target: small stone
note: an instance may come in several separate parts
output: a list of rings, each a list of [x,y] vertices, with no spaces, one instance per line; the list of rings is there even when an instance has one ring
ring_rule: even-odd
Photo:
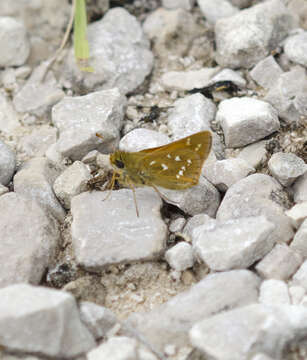
[[[290,304],[290,299],[287,284],[283,281],[274,279],[270,279],[262,282],[260,289],[259,302],[263,304],[271,305],[284,304]]]
[[[307,292],[307,260],[305,260],[301,265],[297,271],[293,276],[292,281],[292,285],[297,285],[302,286]]]
[[[230,17],[221,19],[215,24],[216,56],[216,60],[219,65],[223,67],[238,68],[240,67],[249,68],[256,64],[276,48],[279,44],[287,35],[291,29],[298,25],[295,20],[281,0],[271,0],[251,7],[236,14]]]
[[[307,309],[302,306],[252,304],[241,308],[227,311],[207,318],[194,325],[190,332],[190,338],[192,345],[201,350],[203,355],[215,359],[251,359],[255,352],[268,354],[274,359],[282,359],[284,354],[288,351],[290,344],[297,344],[306,333]]]
[[[211,80],[212,83],[215,83],[221,81],[230,81],[232,82],[239,87],[240,87],[244,88],[246,85],[246,81],[238,72],[231,69],[227,69],[227,68],[221,71],[214,76],[213,77]]]
[[[297,270],[301,264],[303,260],[301,255],[295,251],[284,244],[276,244],[275,246],[255,267],[260,276],[266,279],[288,280]]]
[[[200,89],[204,87],[209,85],[213,76],[221,69],[217,67],[215,68],[203,68],[199,70],[177,71],[170,71],[163,74],[161,78],[161,83],[163,87],[167,90],[171,90],[188,91],[194,89]]]
[[[90,171],[86,165],[79,161],[75,161],[72,165],[67,168],[55,181],[53,185],[53,189],[57,197],[61,202],[66,209],[70,209],[71,199],[75,196],[87,190],[87,184],[91,177]]]
[[[270,89],[264,99],[266,101],[270,103],[278,112],[279,117],[287,124],[290,124],[294,122],[301,122],[301,116],[300,112],[302,111],[301,104],[299,106],[300,100],[296,98],[301,96],[301,95],[306,93],[307,84],[307,80],[305,74],[305,69],[299,66],[291,68],[291,70],[280,75],[276,82]]]
[[[208,99],[201,94],[194,94],[180,99],[175,101],[173,105],[174,107],[170,112],[168,119],[168,126],[172,135],[173,140],[177,140],[203,130],[210,130],[210,123],[214,119],[216,111],[216,107],[212,100]]]
[[[307,217],[307,201],[306,201],[293,206],[291,209],[285,212],[288,217],[290,217],[291,220],[293,225],[296,229],[300,227],[300,226]]]
[[[52,214],[58,221],[63,221],[65,216],[65,212],[55,195],[52,187],[55,180],[60,174],[61,170],[57,165],[43,157],[36,157],[23,164],[22,168],[18,171],[14,177],[14,191],[28,199],[32,199],[38,202],[47,212]]]
[[[272,55],[270,55],[264,59],[259,61],[255,67],[250,71],[250,74],[252,78],[255,82],[261,86],[266,89],[269,89],[275,84],[279,77],[283,72],[283,71]]]
[[[6,186],[5,186],[0,183],[0,196],[10,191],[9,190]]]
[[[104,359],[121,360],[134,360],[138,359],[137,350],[137,342],[135,339],[121,336],[122,337],[113,337],[108,339],[108,340],[89,352],[87,355],[87,360],[100,360]]]
[[[84,301],[80,303],[80,313],[81,321],[83,322],[94,337],[96,341],[107,336],[108,332],[114,327],[117,322],[117,319],[113,312],[106,308],[98,305],[94,303]]]
[[[194,262],[193,251],[191,245],[185,242],[180,242],[168,250],[165,254],[165,258],[168,263],[174,270],[179,271],[183,271],[193,266]]]
[[[0,92],[0,131],[4,133],[5,134],[9,134],[11,135],[20,125],[17,112],[16,111],[13,106],[11,101],[6,94],[4,94],[1,90]]]
[[[0,17],[0,47],[2,50],[1,52],[0,67],[14,66],[18,66],[23,65],[26,61],[29,55],[30,51],[30,45],[26,30],[23,24],[16,20],[12,17]]]
[[[281,185],[273,178],[267,175],[261,174],[252,174],[243,179],[240,180],[229,188],[224,197],[220,205],[216,215],[217,220],[223,221],[231,219],[239,219],[243,217],[252,217],[261,215],[265,216],[267,220],[275,224],[275,229],[271,234],[275,242],[283,242],[287,243],[292,239],[294,234],[290,219],[284,214],[285,209],[280,200],[284,195]]]
[[[64,358],[74,358],[79,355],[83,354],[91,349],[96,345],[93,337],[84,325],[81,323],[75,299],[70,294],[60,291],[43,287],[36,287],[25,284],[18,284],[12,285],[0,290],[0,330],[1,344],[7,349],[11,351],[17,351],[25,353],[41,354],[47,357]],[[9,322],[10,326],[6,326]]]
[[[52,121],[59,131],[59,138],[56,144],[57,150],[63,157],[70,157],[74,160],[80,160],[90,151],[95,149],[104,153],[109,152],[113,152],[117,146],[119,138],[119,132],[123,121],[126,99],[117,88],[94,92],[84,96],[66,97],[52,108]],[[96,132],[102,135],[102,139],[96,136]]]
[[[85,92],[89,93],[95,90],[105,90],[117,88],[121,94],[130,93],[143,83],[144,79],[149,75],[152,69],[154,57],[150,49],[150,42],[146,37],[140,24],[137,19],[122,7],[116,7],[107,11],[105,15],[99,20],[89,24],[87,33],[91,56],[91,60],[90,65],[94,68],[94,72],[82,72],[77,65],[75,60],[73,46],[69,51],[64,75],[65,79],[72,80],[75,86],[80,88]]]
[[[205,176],[217,189],[223,192],[227,192],[228,188],[238,181],[251,174],[255,172],[255,169],[247,164],[243,159],[235,158],[230,158],[228,159],[222,160],[206,165]]]
[[[294,237],[294,238],[290,246],[291,248],[299,253],[305,260],[307,257],[307,219],[305,219],[303,223],[300,226]]]
[[[183,228],[185,225],[186,221],[184,217],[179,217],[176,219],[171,221],[169,225],[169,231],[173,233],[181,232]]]
[[[52,72],[49,71],[46,75],[45,80],[42,79],[46,71],[46,67],[48,66],[48,62],[44,62],[34,70],[26,83],[14,97],[13,102],[15,109],[20,113],[28,113],[40,117],[47,116],[48,111],[50,111],[51,107],[63,98],[65,94],[59,86],[55,77]]]
[[[119,147],[120,151],[134,152],[146,149],[160,146],[165,145],[171,141],[167,135],[150,129],[139,128],[133,130],[129,132],[120,140]]]
[[[106,193],[94,191],[90,193],[86,192],[76,196],[72,199],[71,210],[73,216],[72,231],[72,239],[77,261],[77,263],[90,270],[101,269],[103,266],[117,263],[147,260],[156,258],[161,254],[165,247],[167,232],[167,228],[161,217],[160,210],[162,203],[158,196],[153,189],[145,188],[139,188],[135,190],[137,204],[139,211],[139,217],[137,216],[132,191],[129,189],[123,189],[112,192],[108,199],[106,199]]]
[[[192,14],[189,12],[180,8],[173,10],[168,10],[163,8],[159,8],[148,15],[143,24],[144,32],[153,43],[153,48],[156,55],[161,59],[168,61],[172,56],[172,55],[181,57],[186,56],[191,47],[192,41],[204,35],[203,27],[198,24]]]
[[[177,9],[179,8],[190,11],[194,5],[195,0],[162,0],[162,6],[167,9]]]
[[[217,189],[208,181],[202,176],[200,176],[198,184],[192,187],[185,190],[171,190],[159,187],[159,191],[165,196],[165,201],[178,207],[183,211],[188,214],[193,216],[200,213],[204,213],[212,217],[214,217],[219,206],[220,202],[220,195]]]
[[[247,268],[268,253],[272,248],[274,244],[273,239],[268,236],[275,227],[271,222],[267,221],[264,216],[243,218],[235,220],[230,220],[223,222],[217,222],[214,227],[203,225],[195,229],[192,234],[193,248],[195,255],[205,263],[211,270],[218,271],[223,271],[232,269]]]
[[[303,287],[299,286],[290,286],[289,289],[289,293],[291,298],[291,302],[293,305],[297,305],[300,304],[306,292],[306,291]]]
[[[0,140],[0,183],[3,185],[8,185],[15,171],[16,163],[16,158],[15,154],[10,148],[10,147]]]
[[[44,156],[47,150],[50,146],[56,142],[57,138],[57,129],[48,125],[44,125],[39,128],[33,130],[30,134],[23,137],[20,141],[19,146],[21,150],[31,157],[38,156]]]
[[[214,24],[220,19],[224,18],[229,17],[238,13],[239,9],[232,5],[230,1],[224,0],[218,0],[214,1],[208,0],[197,0],[198,5],[202,13],[205,17],[208,22],[212,24]]]
[[[158,350],[163,351],[165,346],[171,344],[181,347],[190,345],[188,337],[188,332],[191,327],[201,319],[207,319],[213,314],[230,309],[242,306],[256,302],[258,298],[259,278],[251,272],[246,270],[233,270],[235,271],[222,272],[208,275],[186,291],[178,294],[163,304],[146,313],[135,313],[130,316],[127,321],[129,326],[139,332]]]
[[[289,59],[293,62],[301,65],[306,67],[307,65],[307,31],[288,37],[285,42],[284,49],[285,53]]]
[[[1,265],[0,272],[0,288],[14,283],[27,282],[34,284],[38,284],[53,260],[60,236],[57,222],[52,217],[48,216],[35,201],[26,198],[14,192],[11,192],[0,196],[0,206],[1,210],[0,225],[0,232],[2,240],[0,243],[0,261]]]
[[[266,354],[260,353],[258,353],[252,357],[251,360],[274,360],[274,359]]]
[[[267,158],[266,141],[260,141],[255,143],[254,143],[247,146],[243,148],[240,152],[238,156],[238,158],[245,160],[249,165],[255,168],[256,168],[262,164],[266,159]]]
[[[297,203],[303,202],[307,201],[307,171],[306,173],[298,178],[295,182],[293,186],[294,198],[294,202]]]
[[[202,225],[206,224],[207,227],[210,226],[213,228],[215,226],[216,220],[212,218],[205,214],[199,214],[195,215],[189,219],[188,220],[183,230],[183,234],[187,235],[190,239],[191,241],[192,239],[192,234],[195,228],[196,228]]]
[[[220,104],[216,116],[216,120],[221,124],[225,138],[225,143],[227,147],[240,147],[252,143],[265,137],[279,129],[280,126],[276,110],[268,103],[252,98],[245,97],[241,98],[235,98],[223,100]]]
[[[307,170],[307,166],[303,160],[294,154],[290,153],[286,153],[278,152],[279,153],[274,153],[268,163],[269,170],[276,179],[284,186],[289,186],[300,176],[304,174]]]

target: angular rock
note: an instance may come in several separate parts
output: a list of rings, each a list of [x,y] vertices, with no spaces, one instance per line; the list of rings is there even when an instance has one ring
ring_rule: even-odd
[[[46,62],[35,68],[35,69],[26,83],[14,97],[13,102],[15,109],[20,113],[29,113],[39,117],[46,116],[47,118],[47,113],[51,108],[55,104],[63,98],[65,94],[59,86],[55,77],[51,71],[48,71],[44,80],[43,79],[48,63]]]
[[[204,213],[212,217],[214,217],[219,206],[220,202],[220,195],[217,189],[208,181],[201,175],[198,184],[188,189],[184,190],[171,190],[159,187],[159,191],[165,196],[165,201],[178,207],[183,211],[188,214],[192,216],[197,214]]]
[[[55,195],[52,187],[55,180],[60,174],[61,170],[57,165],[43,157],[38,157],[30,160],[23,164],[22,168],[18,171],[14,177],[14,191],[28,199],[35,200],[44,209],[49,213],[50,213],[58,220],[62,222],[65,216],[65,212]]]
[[[144,34],[141,26],[135,17],[122,7],[118,7],[109,10],[102,19],[93,23],[88,26],[88,40],[91,54],[90,65],[94,68],[94,72],[81,72],[76,63],[72,48],[69,53],[67,63],[65,76],[69,79],[72,77],[73,82],[89,92],[94,90],[118,88],[121,93],[124,94],[131,92],[143,83],[146,76],[150,74],[153,64],[153,55],[150,49],[150,43]]]
[[[266,279],[288,280],[297,270],[301,264],[303,260],[301,255],[297,252],[290,248],[286,245],[282,244],[276,244],[272,251],[267,254],[256,266],[256,270],[260,276]]]
[[[263,304],[270,305],[286,304],[290,304],[290,299],[287,284],[283,281],[274,279],[271,279],[263,281],[260,287],[259,302]]]
[[[280,305],[273,305],[253,304],[241,308],[228,311],[215,315],[200,322],[193,327],[190,332],[190,337],[192,344],[202,351],[205,356],[213,359],[234,360],[243,360],[251,358],[255,353],[260,352],[267,354],[275,359],[282,359],[285,352],[289,345],[298,343],[307,333],[307,309],[302,306]]]
[[[198,214],[188,219],[188,220],[183,230],[183,234],[189,237],[189,241],[192,241],[192,234],[195,228],[196,228],[202,225],[207,225],[207,227],[211,227],[214,228],[215,226],[216,220],[212,218],[205,214]]]
[[[220,69],[219,66],[215,68],[203,68],[199,70],[177,71],[173,71],[165,72],[161,77],[161,83],[164,88],[168,90],[172,90],[187,91],[194,89],[200,89],[204,87],[209,85],[213,76],[217,74]]]
[[[300,227],[300,226],[307,217],[307,201],[306,201],[293,206],[291,209],[285,212],[287,216],[291,219],[293,225],[296,229]]]
[[[120,94],[119,90],[115,88],[110,90],[105,90],[91,93],[87,95],[78,97],[66,97],[52,109],[52,121],[59,131],[59,138],[56,144],[57,149],[60,154],[65,157],[70,157],[74,160],[80,160],[91,150],[97,149],[103,152],[108,152],[113,151],[117,145],[119,137],[119,132],[122,125],[126,100],[124,96]],[[103,139],[97,137],[95,133],[99,133]]]
[[[199,319],[208,318],[210,315],[218,313],[226,309],[238,307],[256,302],[258,297],[259,278],[249,271],[245,270],[235,270],[233,271],[211,274],[207,276],[188,290],[175,296],[167,302],[147,313],[135,313],[128,318],[128,324],[134,328],[152,344],[158,349],[163,350],[166,345],[172,345],[185,346],[189,343],[187,335],[189,330]]]
[[[10,148],[10,147],[0,140],[0,183],[3,185],[8,185],[15,171],[16,163],[16,158],[15,154]]]
[[[116,317],[112,311],[102,306],[96,305],[95,303],[87,302],[80,302],[80,314],[81,320],[86,326],[96,340],[100,339],[107,336],[108,332],[116,325],[117,321]]]
[[[18,66],[23,65],[26,61],[29,55],[30,51],[30,45],[26,30],[23,24],[12,17],[8,17],[0,16],[0,44],[1,52],[0,67],[14,66]]]
[[[254,143],[247,146],[242,149],[237,157],[244,160],[251,166],[255,168],[256,168],[263,163],[266,159],[267,158],[266,141],[260,141],[255,143]]]
[[[137,216],[132,192],[130,189],[124,189],[112,192],[107,200],[105,192],[86,192],[74,197],[71,204],[71,209],[73,217],[72,230],[72,239],[78,264],[92,270],[99,269],[106,265],[127,262],[146,260],[155,258],[160,255],[164,248],[167,235],[167,228],[161,218],[159,211],[162,204],[158,196],[152,189],[144,188],[136,189],[136,198],[140,216]]]
[[[212,24],[214,24],[220,19],[224,18],[229,17],[238,13],[240,11],[236,7],[232,5],[230,1],[224,0],[218,0],[214,1],[208,0],[197,0],[197,2],[202,13],[205,17],[208,22]]]
[[[158,57],[167,60],[173,55],[178,56],[184,56],[189,51],[192,41],[204,34],[203,29],[200,25],[197,24],[192,14],[182,9],[168,10],[162,8],[158,8],[149,15],[144,22],[143,27],[145,33],[149,39],[153,41],[153,47]]]
[[[87,184],[91,177],[90,171],[86,165],[79,161],[75,161],[72,165],[67,168],[55,181],[53,185],[53,189],[57,197],[66,209],[70,209],[71,202],[71,198],[87,190]]]
[[[75,300],[70,294],[61,291],[40,287],[36,287],[25,284],[15,284],[0,290],[0,339],[1,345],[10,350],[19,352],[36,354],[63,359],[69,359],[78,355],[84,354],[95,346],[94,338],[81,322]]]
[[[8,98],[4,93],[0,92],[0,131],[6,134],[10,134],[11,135],[20,125],[18,117],[18,115],[11,102]]]
[[[270,104],[263,101],[246,97],[241,98],[234,98],[225,100],[220,103],[216,116],[216,120],[221,124],[225,138],[225,143],[227,147],[240,147],[254,142],[261,139],[278,130],[280,126],[277,113],[275,109]]]
[[[37,156],[44,156],[47,150],[50,146],[56,142],[57,138],[57,129],[48,125],[44,125],[39,128],[34,129],[30,134],[25,136],[20,140],[19,145],[21,151],[25,152],[28,156],[32,157]]]
[[[207,98],[200,94],[196,94],[187,96],[176,101],[173,103],[174,108],[170,111],[170,115],[168,117],[168,128],[171,130],[173,141],[203,130],[210,130],[210,123],[214,119],[216,111],[216,107],[212,100],[207,99]]]
[[[284,46],[284,49],[285,53],[289,59],[293,62],[301,65],[306,67],[307,65],[307,31],[305,31],[290,37],[286,39]]]
[[[270,89],[266,96],[265,96],[264,100],[270,103],[278,112],[278,116],[288,124],[290,124],[293,122],[300,122],[301,114],[301,105],[299,105],[302,94],[306,94],[307,82],[305,74],[305,69],[298,66],[296,66],[289,71],[281,74],[275,83]]]
[[[267,220],[275,224],[275,229],[271,235],[274,239],[274,242],[289,242],[293,236],[293,231],[290,219],[284,214],[284,207],[279,202],[280,197],[283,194],[281,185],[274,179],[268,175],[260,174],[252,174],[236,183],[228,189],[217,212],[217,220],[224,221],[230,219],[238,219],[242,217],[247,217],[263,215],[267,218]]]
[[[307,201],[307,171],[305,174],[299,177],[296,181],[293,186],[294,198],[294,202],[297,203],[303,202]]]
[[[307,170],[307,166],[304,161],[304,160],[292,153],[288,153],[278,152],[279,153],[274,153],[268,163],[269,170],[276,179],[284,186],[289,186],[300,176],[304,174]]]
[[[260,259],[270,251],[274,244],[274,240],[269,236],[276,227],[263,216],[256,217],[242,218],[234,220],[230,220],[223,222],[216,222],[214,227],[206,224],[196,228],[192,233],[193,249],[196,257],[203,261],[211,270],[218,271],[222,271],[234,269],[247,268]]]
[[[270,55],[264,59],[259,61],[255,67],[250,71],[250,74],[252,78],[255,82],[261,86],[266,89],[269,89],[275,84],[279,77],[283,72],[283,71],[272,55]]]
[[[214,76],[212,77],[211,82],[214,83],[218,82],[219,81],[230,81],[232,82],[239,87],[243,87],[242,88],[246,86],[246,80],[237,72],[231,69],[227,69],[227,68],[221,71]]]
[[[168,263],[174,270],[179,271],[183,271],[193,266],[194,262],[194,259],[192,247],[188,243],[184,242],[180,242],[168,250],[165,254],[165,258]]]
[[[297,285],[302,286],[307,292],[307,260],[305,260],[301,265],[297,271],[294,275],[292,279],[292,285]]]
[[[255,172],[255,169],[247,164],[245,161],[239,158],[231,158],[222,160],[206,165],[206,169],[204,174],[207,179],[219,190],[223,192],[227,191],[229,187],[245,177]]]
[[[305,259],[307,258],[307,218],[300,226],[294,237],[294,238],[290,246],[290,248],[296,251]]]
[[[138,151],[146,149],[160,146],[165,145],[170,142],[169,137],[165,134],[153,130],[142,128],[138,128],[129,132],[120,140],[119,145],[119,149],[123,151],[132,152]]]
[[[47,216],[43,210],[39,207],[35,201],[27,199],[15,193],[11,192],[0,196],[1,217],[0,218],[0,235],[2,240],[0,243],[0,261],[1,265],[0,272],[0,287],[22,282],[29,282],[35,284],[39,283],[47,268],[51,264],[60,235],[58,225],[54,219]]]
[[[291,302],[293,305],[297,305],[300,304],[306,292],[306,291],[303,287],[293,285],[295,286],[289,286],[289,293],[291,298]]]
[[[91,351],[87,355],[87,360],[100,360],[104,359],[121,360],[134,360],[139,359],[138,354],[138,350],[137,352],[138,345],[136,340],[132,338],[120,336],[121,337],[113,337],[107,340],[107,341]]]
[[[236,68],[240,67],[249,68],[257,63],[270,53],[269,52],[276,48],[282,40],[286,37],[290,30],[297,25],[295,19],[289,12],[281,0],[270,0],[242,11],[237,14],[227,18],[221,19],[217,22],[215,27],[216,43],[217,50],[216,55],[216,60],[219,65],[225,67]]]

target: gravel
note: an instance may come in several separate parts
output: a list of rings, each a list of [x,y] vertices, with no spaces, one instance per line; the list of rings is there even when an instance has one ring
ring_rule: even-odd
[[[219,360],[257,360],[306,358],[306,347],[301,340],[307,337],[307,159],[306,154],[307,120],[306,28],[307,8],[303,0],[266,0],[182,0],[96,1],[87,4],[88,16],[89,63],[94,72],[82,72],[76,63],[71,39],[50,69],[50,59],[60,45],[72,6],[71,2],[30,0],[17,2],[0,1],[0,273],[0,358],[6,360],[86,360],[105,359],[124,360],[197,360],[205,358]],[[200,176],[197,185],[183,190],[152,187],[156,178],[163,175],[165,183],[176,178],[177,167],[170,167],[179,148],[171,142],[204,130],[212,133],[212,149],[201,170],[196,154],[192,165],[179,153],[187,178]],[[167,145],[169,172],[150,175],[142,164],[144,186],[136,187],[126,173],[126,160],[132,168],[140,159],[161,162],[161,154],[150,149]],[[117,160],[117,181],[111,183],[113,169],[109,155],[118,149],[123,152],[144,152]]]

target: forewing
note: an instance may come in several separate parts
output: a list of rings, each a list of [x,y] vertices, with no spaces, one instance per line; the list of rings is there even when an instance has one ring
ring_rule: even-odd
[[[147,149],[139,152],[138,168],[143,170],[145,180],[148,185],[152,184],[170,189],[185,189],[197,184],[203,163],[210,153],[212,138],[210,131],[204,131],[189,136],[169,144],[155,148]]]

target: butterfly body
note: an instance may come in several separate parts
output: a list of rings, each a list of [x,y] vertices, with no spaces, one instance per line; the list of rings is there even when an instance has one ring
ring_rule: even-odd
[[[210,153],[212,141],[212,137],[210,131],[202,131],[165,145],[136,152],[127,152],[119,150],[110,155],[110,162],[114,169],[114,175],[120,184],[133,188],[141,186],[159,186],[167,189],[180,190],[189,188],[197,184],[199,179],[203,163]]]

